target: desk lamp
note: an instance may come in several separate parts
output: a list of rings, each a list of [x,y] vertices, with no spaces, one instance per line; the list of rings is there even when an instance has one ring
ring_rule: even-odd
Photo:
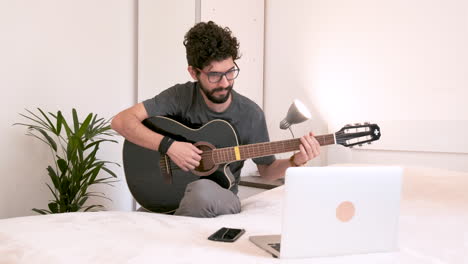
[[[286,116],[280,123],[280,129],[289,129],[294,138],[294,135],[290,127],[291,125],[303,122],[311,118],[311,113],[303,103],[297,99],[294,100],[294,101],[289,108],[289,109]]]

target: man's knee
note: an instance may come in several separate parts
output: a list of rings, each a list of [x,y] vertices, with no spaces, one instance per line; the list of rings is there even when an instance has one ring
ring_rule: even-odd
[[[199,212],[204,215],[209,214],[213,211],[213,202],[215,198],[215,191],[219,186],[214,182],[210,180],[205,179],[201,179],[193,182],[188,185],[184,197],[185,201],[189,203],[185,204],[188,206],[190,211]],[[214,217],[214,215],[206,217]]]
[[[218,215],[239,213],[241,208],[240,206],[240,202],[237,196],[230,191],[221,187],[216,183],[210,180],[202,179],[193,182],[188,185],[184,196],[179,207],[175,214],[180,215],[199,217],[214,217]]]
[[[212,192],[218,188],[221,188],[218,184],[211,180],[205,179],[202,179],[194,181],[187,185],[186,189],[186,193],[189,192],[197,193],[208,194]]]

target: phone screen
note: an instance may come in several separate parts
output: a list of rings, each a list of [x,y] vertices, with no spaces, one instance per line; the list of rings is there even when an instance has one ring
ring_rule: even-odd
[[[240,229],[230,228],[223,227],[210,236],[208,239],[216,241],[231,242],[233,242],[237,240],[245,231],[244,229]]]

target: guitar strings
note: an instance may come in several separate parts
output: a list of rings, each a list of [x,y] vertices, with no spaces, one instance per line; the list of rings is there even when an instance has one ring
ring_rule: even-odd
[[[230,160],[236,160],[235,156],[236,157],[231,148],[225,150],[221,149],[216,149],[218,155],[213,158],[213,153],[215,150],[208,150],[204,151],[201,155],[202,159],[214,158],[212,159],[215,160],[217,156],[222,162],[223,158],[228,158],[226,162]],[[323,135],[321,136],[316,136],[320,143],[324,145],[328,143],[338,143],[334,141],[334,136],[342,136],[348,134],[347,132],[339,131],[334,134]],[[171,170],[176,169],[180,169],[169,157],[169,167]],[[161,158],[160,165],[161,168],[166,168],[166,161]],[[264,143],[258,143],[253,145],[255,145],[259,148],[263,147],[268,145]],[[273,150],[277,148],[274,145],[267,150]],[[224,164],[222,163],[217,163],[216,164],[216,160],[214,166],[215,165]],[[291,141],[290,139],[285,141]],[[282,150],[286,150],[283,147]],[[220,155],[222,156],[220,159]],[[249,153],[249,151],[246,152]]]
[[[206,159],[213,158],[215,165],[223,164],[223,162],[216,163],[216,158],[220,159],[221,162],[226,157],[226,162],[230,160],[236,160],[236,157],[231,148],[227,149],[216,149],[217,154],[214,158],[212,153],[216,150],[208,150],[204,151],[201,155],[202,159]],[[256,144],[256,146],[261,149],[263,147],[265,151],[273,151],[277,149],[276,145],[270,146],[270,144],[262,143]],[[333,139],[333,133],[328,135],[324,135],[319,138],[322,144],[326,144],[329,140],[329,139]],[[169,167],[172,171],[172,169],[180,169],[169,157]],[[160,164],[160,168],[166,168],[166,161],[161,159]],[[278,149],[285,151],[290,150],[282,147]],[[291,151],[295,150],[296,148],[292,146]],[[298,141],[298,139],[294,139],[294,141]],[[246,154],[249,153],[248,149]],[[244,154],[240,155],[244,157]],[[241,153],[243,152],[241,149]],[[287,140],[290,141],[292,140]]]
[[[204,151],[201,155],[202,159],[207,159],[212,157],[212,150],[206,150],[208,151]],[[176,169],[180,169],[179,165],[178,167],[169,157],[169,167],[171,170]],[[160,162],[160,167],[163,168],[167,168],[166,163],[167,162],[163,159],[161,159]]]

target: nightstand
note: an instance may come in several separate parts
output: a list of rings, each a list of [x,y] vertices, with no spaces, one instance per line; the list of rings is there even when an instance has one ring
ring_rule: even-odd
[[[284,179],[280,179],[272,181],[268,181],[259,176],[242,176],[239,185],[239,190],[238,195],[241,200],[256,194],[270,189],[275,188],[284,184]]]

